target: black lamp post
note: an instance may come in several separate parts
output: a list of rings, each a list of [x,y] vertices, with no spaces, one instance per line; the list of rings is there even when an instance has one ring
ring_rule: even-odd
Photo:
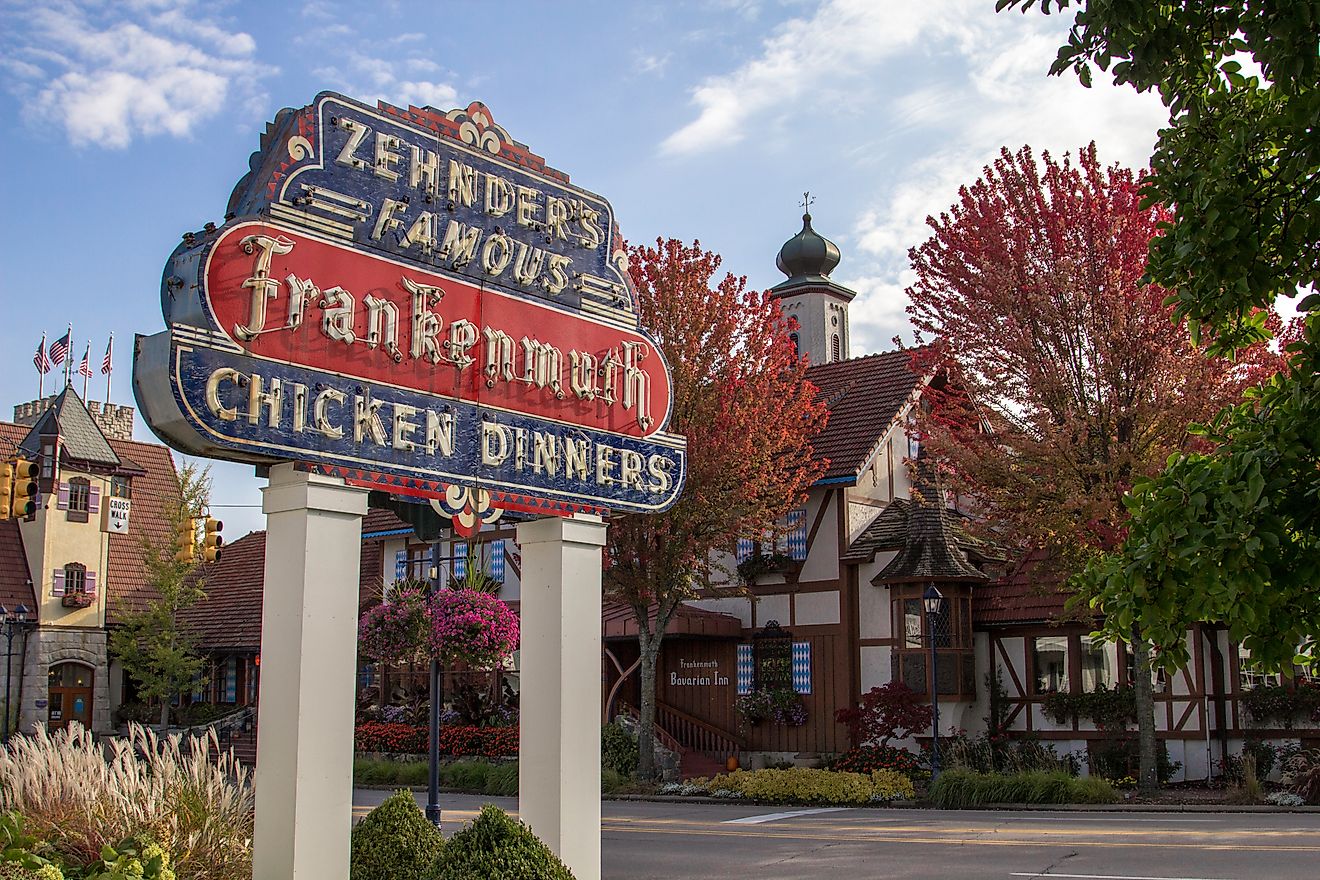
[[[428,787],[428,798],[425,812],[426,818],[438,828],[442,825],[441,809],[438,801],[439,777],[439,739],[441,688],[441,668],[439,659],[433,656],[430,661],[429,674]],[[428,582],[428,598],[440,590],[441,563],[446,558],[441,556],[440,542],[432,544],[432,565]]]
[[[2,739],[4,743],[8,742],[11,734],[10,721],[12,712],[11,703],[12,643],[15,636],[29,628],[33,624],[27,618],[29,611],[24,604],[18,604],[12,613],[4,606],[0,604],[0,616],[3,620],[3,632],[6,642],[6,675],[5,702]]]
[[[940,773],[939,749],[939,719],[936,626],[943,613],[944,597],[933,584],[928,584],[922,596],[927,618],[927,626],[931,649],[931,705],[933,714],[931,766],[932,782]]]

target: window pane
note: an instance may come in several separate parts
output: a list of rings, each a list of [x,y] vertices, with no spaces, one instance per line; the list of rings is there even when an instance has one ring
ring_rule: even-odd
[[[1068,671],[1067,636],[1051,636],[1049,637],[1037,637],[1032,640],[1033,667],[1035,672],[1035,693],[1067,692],[1069,688]]]
[[[960,652],[938,651],[936,674],[937,681],[936,690],[938,694],[959,694],[960,670]]]
[[[918,648],[923,647],[922,628],[922,606],[919,599],[905,599],[903,603],[904,613],[904,619],[905,647],[912,648]]]
[[[1101,685],[1112,690],[1117,684],[1117,657],[1115,647],[1107,644],[1101,640],[1084,634],[1081,638],[1081,662],[1082,688],[1084,692],[1093,692]]]
[[[905,685],[916,693],[923,694],[927,692],[925,654],[918,652],[905,652],[900,655],[900,663],[901,679]]]

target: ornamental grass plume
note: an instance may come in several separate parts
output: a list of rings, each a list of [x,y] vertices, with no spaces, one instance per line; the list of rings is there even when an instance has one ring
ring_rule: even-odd
[[[132,723],[127,738],[108,738],[99,743],[81,725],[71,722],[66,729],[51,734],[42,724],[31,737],[15,737],[0,753],[0,810],[13,810],[24,816],[28,833],[52,848],[69,864],[88,865],[100,858],[104,846],[114,846],[127,838],[149,839],[161,845],[179,880],[231,880],[251,876],[251,846],[254,824],[254,799],[248,771],[228,752],[221,752],[213,730],[204,736],[159,738],[152,730]]]
[[[469,589],[441,591],[432,597],[429,610],[432,650],[446,662],[463,662],[475,669],[489,669],[495,667],[516,650],[519,642],[519,623],[517,617],[504,602],[487,592]]]

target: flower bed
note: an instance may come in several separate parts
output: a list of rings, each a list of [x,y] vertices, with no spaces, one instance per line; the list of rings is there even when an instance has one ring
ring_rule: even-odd
[[[908,750],[890,745],[872,745],[852,749],[842,755],[832,764],[831,769],[836,771],[868,774],[877,770],[891,770],[904,774],[910,778],[922,771],[920,756]]]
[[[440,727],[439,744],[440,754],[452,756],[472,756],[492,758],[517,757],[519,737],[517,727],[477,727],[452,725]],[[362,722],[355,728],[355,751],[362,752],[404,754],[425,754],[427,750],[427,727],[407,724],[382,722]]]

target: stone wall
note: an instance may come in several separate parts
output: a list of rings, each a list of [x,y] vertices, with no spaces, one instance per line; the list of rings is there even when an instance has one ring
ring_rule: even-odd
[[[51,666],[66,661],[76,661],[93,668],[92,725],[95,732],[111,732],[107,632],[102,629],[75,629],[60,627],[40,627],[29,633],[26,657],[20,680],[17,668],[14,673],[15,685],[21,684],[21,697],[13,695],[16,704],[21,698],[19,730],[31,731],[37,723],[47,721],[48,675]]]
[[[95,401],[87,401],[86,406],[94,421],[107,438],[119,440],[132,440],[135,409],[131,406]],[[15,405],[13,412],[13,423],[30,427],[50,408],[58,395],[51,395],[41,399]]]

